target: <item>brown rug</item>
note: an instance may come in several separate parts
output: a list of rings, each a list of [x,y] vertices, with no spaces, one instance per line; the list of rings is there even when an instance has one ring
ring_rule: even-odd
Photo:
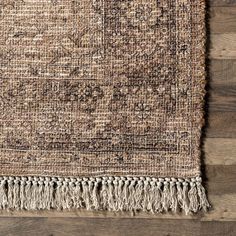
[[[205,77],[205,21],[205,0],[6,0],[0,2],[0,174],[0,209],[62,209],[79,208],[111,210],[117,211],[138,210],[157,212],[183,210],[187,213],[205,209],[209,206],[201,183],[200,160],[200,138],[203,121],[203,113]]]

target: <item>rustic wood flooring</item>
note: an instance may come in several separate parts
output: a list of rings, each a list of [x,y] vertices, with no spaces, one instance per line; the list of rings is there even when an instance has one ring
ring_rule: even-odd
[[[194,216],[173,215],[169,214],[163,215],[152,215],[143,213],[133,216],[129,213],[93,212],[80,211],[74,212],[41,212],[37,213],[27,212],[22,213],[18,212],[10,213],[2,212],[0,216],[0,236],[140,236],[236,236],[236,0],[209,0],[208,7],[208,75],[206,117],[207,121],[203,141],[203,168],[210,201],[213,207],[210,212],[206,214],[202,213]]]

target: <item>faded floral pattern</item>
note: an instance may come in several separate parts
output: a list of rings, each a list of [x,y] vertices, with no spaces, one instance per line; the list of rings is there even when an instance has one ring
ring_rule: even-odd
[[[203,34],[202,16],[204,0],[46,0],[42,1],[10,0],[0,0],[0,158],[1,174],[18,174],[76,176],[113,174],[122,175],[127,174],[161,176],[183,176],[195,175],[199,170],[199,150],[198,146],[202,116],[201,110],[203,94],[203,64],[202,60]]]

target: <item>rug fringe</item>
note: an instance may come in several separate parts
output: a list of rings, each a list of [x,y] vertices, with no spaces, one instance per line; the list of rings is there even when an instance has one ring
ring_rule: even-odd
[[[190,212],[197,212],[202,209],[206,211],[210,206],[200,177],[188,179],[140,177],[102,177],[78,178],[22,177],[0,177],[0,209],[17,210],[30,210],[57,209],[59,210],[85,208],[89,210],[129,211],[146,211],[154,213],[171,211],[174,212],[183,211],[187,214]]]

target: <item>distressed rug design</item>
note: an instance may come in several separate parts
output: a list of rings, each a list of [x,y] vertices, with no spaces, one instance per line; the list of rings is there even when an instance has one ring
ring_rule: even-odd
[[[1,0],[0,5],[0,203],[0,209],[20,209],[25,210],[85,208],[89,210],[134,211],[164,212],[168,211],[189,213],[210,207],[201,181],[200,158],[201,153],[200,144],[201,131],[203,123],[203,111],[205,88],[205,0]]]

